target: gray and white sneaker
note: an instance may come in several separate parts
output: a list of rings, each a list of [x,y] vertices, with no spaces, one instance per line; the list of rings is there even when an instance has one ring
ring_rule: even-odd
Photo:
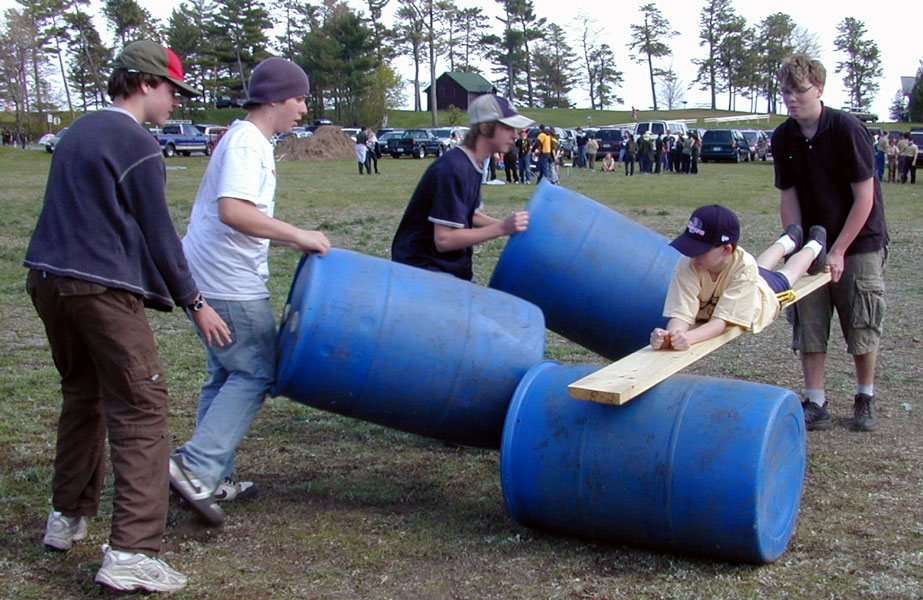
[[[48,514],[43,544],[47,547],[55,550],[66,551],[70,549],[73,542],[80,541],[87,537],[87,523],[85,517],[67,517],[53,509]]]
[[[193,508],[199,512],[206,521],[213,525],[221,525],[224,520],[224,512],[218,505],[211,489],[206,487],[196,475],[184,464],[182,455],[174,454],[170,457],[169,466],[170,486],[179,493]]]
[[[227,476],[218,486],[213,493],[215,499],[220,502],[224,502],[251,498],[257,495],[258,489],[254,483],[249,481],[237,481]]]
[[[187,577],[172,568],[165,561],[139,553],[115,550],[105,544],[101,547],[104,555],[102,565],[95,577],[96,582],[121,591],[129,591],[144,590],[150,592],[174,592],[183,589],[187,583]]]

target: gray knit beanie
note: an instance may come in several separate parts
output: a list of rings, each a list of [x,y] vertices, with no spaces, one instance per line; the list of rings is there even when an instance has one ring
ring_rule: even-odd
[[[248,89],[248,98],[243,108],[251,108],[258,105],[273,102],[280,102],[293,97],[309,94],[309,80],[303,69],[290,60],[278,57],[270,57],[259,63],[252,72]]]

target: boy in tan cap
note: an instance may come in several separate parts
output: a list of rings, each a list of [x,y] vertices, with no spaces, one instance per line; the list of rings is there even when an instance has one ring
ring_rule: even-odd
[[[114,484],[111,531],[96,581],[118,590],[176,591],[184,587],[188,579],[157,558],[162,545],[169,495],[167,462],[170,448],[167,422],[168,395],[164,373],[144,308],[171,311],[174,304],[194,309],[189,313],[210,344],[230,343],[228,326],[202,299],[190,273],[165,200],[165,169],[159,145],[141,123],[163,125],[177,104],[176,93],[194,96],[197,92],[184,82],[181,62],[173,52],[149,40],[126,45],[107,84],[112,106],[77,119],[54,150],[43,206],[23,264],[30,269],[26,286],[44,326],[61,379],[62,407],[59,422],[53,481],[53,508],[47,517],[44,545],[63,552],[87,536],[87,517],[96,516],[104,480],[105,441],[108,432]]]

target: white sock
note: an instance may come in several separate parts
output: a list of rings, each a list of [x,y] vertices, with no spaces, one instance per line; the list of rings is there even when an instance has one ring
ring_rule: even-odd
[[[825,392],[823,388],[813,389],[815,388],[805,388],[805,396],[807,400],[812,402],[821,407],[826,403],[825,396]]]
[[[864,384],[857,384],[857,394],[864,394],[870,396],[874,396],[874,384],[862,385]]]
[[[811,240],[806,244],[803,247],[811,250],[815,258],[819,255],[823,248],[819,242],[815,240]]]
[[[790,237],[787,234],[783,234],[775,243],[780,244],[784,250],[784,254],[788,255],[795,250],[795,241]]]

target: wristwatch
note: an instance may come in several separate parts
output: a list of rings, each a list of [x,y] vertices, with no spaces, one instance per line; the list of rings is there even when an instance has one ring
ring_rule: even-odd
[[[191,304],[186,305],[186,308],[192,311],[197,312],[201,310],[204,306],[205,302],[200,292]]]

